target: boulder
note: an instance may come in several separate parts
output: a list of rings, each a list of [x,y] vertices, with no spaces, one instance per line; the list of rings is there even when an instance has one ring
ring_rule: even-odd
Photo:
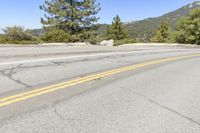
[[[114,44],[114,40],[105,40],[99,43],[101,44],[99,45],[104,46],[113,46]]]

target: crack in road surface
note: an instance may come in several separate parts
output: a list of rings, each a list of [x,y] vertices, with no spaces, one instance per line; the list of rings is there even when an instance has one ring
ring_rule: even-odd
[[[124,55],[127,54],[135,54],[133,55],[137,54],[132,52],[114,52],[112,53],[104,53],[103,55],[103,53],[91,55],[74,56],[53,58],[34,59],[26,60],[11,62],[4,62],[0,63],[0,67],[1,66],[9,65],[14,64],[12,65],[17,64],[24,64],[28,63],[45,62],[53,62],[51,63],[57,62],[56,60],[63,60],[70,59],[83,58],[85,59],[82,59],[66,62],[67,63],[82,62],[87,61],[91,61],[104,59],[109,58],[113,58],[113,59],[121,57],[122,58],[128,57],[130,56],[134,56],[132,55]],[[169,51],[171,50],[167,51],[159,51],[144,53],[137,53],[138,54],[136,56],[146,55],[148,54],[152,54],[156,55],[161,53],[159,52],[166,53],[182,52],[178,50],[171,51],[173,50]],[[93,58],[94,59],[89,59],[89,58]],[[63,61],[57,61],[60,62],[61,62]],[[62,63],[65,63],[65,60],[64,62]]]
[[[14,78],[14,76],[12,75],[14,75],[20,71],[22,70],[19,69],[22,64],[19,64],[19,65],[13,68],[12,68],[5,70],[1,70],[0,73],[1,75],[6,77],[11,80],[21,85],[22,85],[27,88],[31,87],[31,86],[25,83],[19,79]]]
[[[146,100],[150,102],[151,103],[152,103],[157,106],[161,107],[161,108],[173,113],[180,117],[185,119],[199,126],[200,126],[200,122],[197,121],[190,117],[180,113],[180,112],[177,111],[169,107],[163,105],[157,102],[150,98],[145,95],[143,95],[143,94],[136,91],[134,91],[131,89],[130,89],[123,87],[119,87],[130,92],[144,98]]]

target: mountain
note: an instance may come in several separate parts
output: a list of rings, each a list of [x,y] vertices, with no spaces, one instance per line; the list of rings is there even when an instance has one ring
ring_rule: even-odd
[[[200,1],[196,1],[196,2],[191,3],[179,9],[163,15],[163,16],[151,18],[148,18],[144,20],[138,21],[129,22],[124,24],[128,33],[131,36],[129,37],[135,38],[140,41],[146,41],[153,35],[155,31],[158,27],[162,21],[166,21],[168,22],[171,29],[174,29],[177,21],[182,17],[188,15],[191,10],[196,8],[200,8]],[[105,29],[105,25],[106,24],[102,25],[101,32],[99,33],[104,33],[107,31],[102,31],[102,29]]]
[[[178,20],[183,17],[187,15],[188,15],[191,10],[196,8],[200,8],[200,1],[196,1],[196,2],[191,3],[179,9],[169,13],[163,15],[163,16],[152,18],[148,18],[144,20],[139,21],[127,24],[125,26],[129,35],[134,38],[136,38],[141,41],[146,41],[146,39],[148,39],[153,35],[155,31],[158,27],[162,21],[166,21],[168,22],[171,29],[174,29]]]

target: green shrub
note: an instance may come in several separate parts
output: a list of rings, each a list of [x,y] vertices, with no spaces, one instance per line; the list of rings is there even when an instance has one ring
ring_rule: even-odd
[[[117,46],[125,44],[132,44],[138,42],[134,39],[124,39],[122,40],[115,40],[114,42],[114,46]]]
[[[3,40],[7,43],[10,43],[15,44],[21,41],[33,41],[34,37],[31,35],[32,34],[23,28],[24,27],[18,26],[15,26],[11,27],[7,27],[4,29],[3,30],[5,34],[5,39]]]
[[[102,42],[104,40],[106,40],[106,37],[101,35],[97,35],[99,36],[95,36],[88,38],[90,39],[84,40],[87,42],[93,45],[99,45],[101,41]]]
[[[50,43],[54,42],[52,43],[61,42],[69,42],[70,38],[69,34],[64,31],[65,30],[49,29],[51,30],[46,30],[46,32],[41,36],[41,40],[45,42],[52,42]]]
[[[70,35],[69,40],[69,42],[73,42],[71,43],[76,42],[83,42],[83,38],[82,40],[83,36],[80,32],[79,34],[76,34]]]
[[[4,35],[0,35],[0,44],[4,44],[7,43],[7,39]]]
[[[93,45],[97,45],[99,43],[96,37],[92,37],[94,38],[90,38],[86,40],[86,42],[92,44]]]

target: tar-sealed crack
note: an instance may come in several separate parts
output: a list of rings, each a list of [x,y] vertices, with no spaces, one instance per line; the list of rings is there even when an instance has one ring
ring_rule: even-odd
[[[23,82],[19,79],[14,78],[13,74],[14,75],[18,72],[22,70],[19,69],[21,65],[20,63],[19,65],[13,68],[8,69],[4,70],[1,70],[0,73],[1,75],[6,77],[11,80],[15,82],[28,88],[28,87],[32,87],[31,86]]]
[[[66,121],[85,121],[93,123],[97,123],[105,120],[98,121],[94,120],[82,119],[72,118],[68,118],[59,113],[57,109],[55,108],[53,112],[57,115],[55,116],[58,116],[61,120]],[[115,121],[113,120],[108,120],[111,121]],[[106,119],[106,121],[107,121],[107,120]]]
[[[41,65],[32,65],[28,66],[24,65],[21,64],[17,66],[17,68],[16,67],[2,70],[5,71],[14,69],[22,69],[20,70],[24,69],[39,68],[45,67],[58,66],[65,66],[72,63],[80,63],[88,61],[94,61],[107,59],[105,61],[113,62],[122,63],[130,63],[127,61],[123,61],[120,59],[118,58],[124,58],[129,57],[134,55],[114,55],[116,56],[111,56],[97,57],[93,57],[89,59],[90,58],[85,58],[76,60],[66,61],[51,61],[50,63],[46,63]],[[139,54],[136,56],[139,56],[149,54],[160,54],[157,52],[154,52],[150,53],[145,53]],[[113,59],[118,59],[116,60],[111,60]],[[17,71],[19,72],[21,70]],[[0,72],[2,72],[1,70]]]
[[[56,115],[57,116],[62,120],[64,121],[65,119],[62,115],[58,113],[57,109],[54,109],[54,112]]]
[[[152,103],[157,106],[161,107],[161,108],[173,113],[179,116],[180,117],[185,119],[199,126],[200,126],[200,122],[197,121],[190,117],[180,113],[180,112],[177,111],[173,109],[166,106],[162,105],[159,103],[144,95],[138,92],[134,91],[133,90],[122,87],[119,87],[125,90],[127,90],[132,93],[144,98],[146,100]]]

